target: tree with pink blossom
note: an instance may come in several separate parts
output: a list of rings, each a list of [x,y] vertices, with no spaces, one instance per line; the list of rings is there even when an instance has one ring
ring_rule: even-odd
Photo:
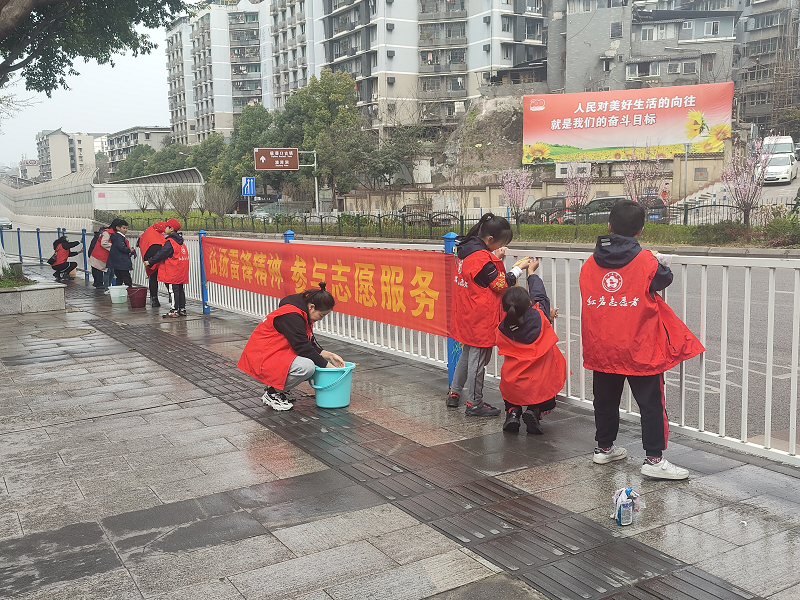
[[[516,222],[517,236],[520,232],[520,215],[525,208],[530,191],[536,179],[530,171],[523,169],[510,169],[500,174],[500,181],[506,203],[514,217]]]
[[[641,150],[633,149],[630,157],[621,164],[623,174],[624,186],[626,194],[646,208],[654,208],[660,206],[662,198],[666,198],[668,194],[668,182],[672,179],[672,171],[664,171],[661,166],[661,158],[647,146]]]
[[[751,214],[761,203],[761,195],[764,183],[765,172],[771,156],[769,149],[764,147],[763,140],[757,138],[749,147],[741,141],[733,145],[731,155],[721,173],[721,178],[727,188],[727,193],[729,201],[742,216],[748,239],[750,238]]]
[[[579,217],[583,212],[588,204],[591,191],[595,184],[596,177],[591,167],[582,167],[577,163],[570,163],[567,168],[565,183],[566,209],[574,215],[576,226],[578,223]]]

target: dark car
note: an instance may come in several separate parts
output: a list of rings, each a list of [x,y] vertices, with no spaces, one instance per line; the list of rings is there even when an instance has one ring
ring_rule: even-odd
[[[520,223],[529,224],[549,224],[562,223],[566,207],[566,198],[562,196],[543,197],[535,202],[520,214]]]
[[[608,196],[592,199],[578,216],[578,224],[591,224],[595,223],[602,224],[608,223],[611,208],[618,202],[624,200],[629,200],[630,196]],[[668,213],[667,208],[662,199],[657,196],[648,196],[641,201],[645,207],[647,222],[663,224],[668,223]],[[574,223],[574,216],[571,222]]]

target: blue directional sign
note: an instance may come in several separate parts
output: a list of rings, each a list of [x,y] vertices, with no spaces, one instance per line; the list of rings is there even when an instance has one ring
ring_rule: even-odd
[[[256,192],[256,186],[255,177],[242,177],[242,196],[255,196]]]

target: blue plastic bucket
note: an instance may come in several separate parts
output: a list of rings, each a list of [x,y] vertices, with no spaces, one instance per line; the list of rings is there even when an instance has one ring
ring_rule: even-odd
[[[350,399],[352,376],[352,371],[356,365],[350,362],[345,362],[345,368],[323,368],[317,367],[314,375],[309,382],[315,393],[317,406],[323,408],[341,408],[349,405]]]

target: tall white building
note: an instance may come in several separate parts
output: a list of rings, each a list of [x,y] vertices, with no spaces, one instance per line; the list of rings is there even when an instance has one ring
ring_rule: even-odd
[[[71,134],[65,133],[60,128],[55,130],[48,130],[40,132],[36,135],[38,159],[40,170],[40,178],[45,181],[62,177],[81,170],[95,168],[94,139],[90,134],[77,133]]]

